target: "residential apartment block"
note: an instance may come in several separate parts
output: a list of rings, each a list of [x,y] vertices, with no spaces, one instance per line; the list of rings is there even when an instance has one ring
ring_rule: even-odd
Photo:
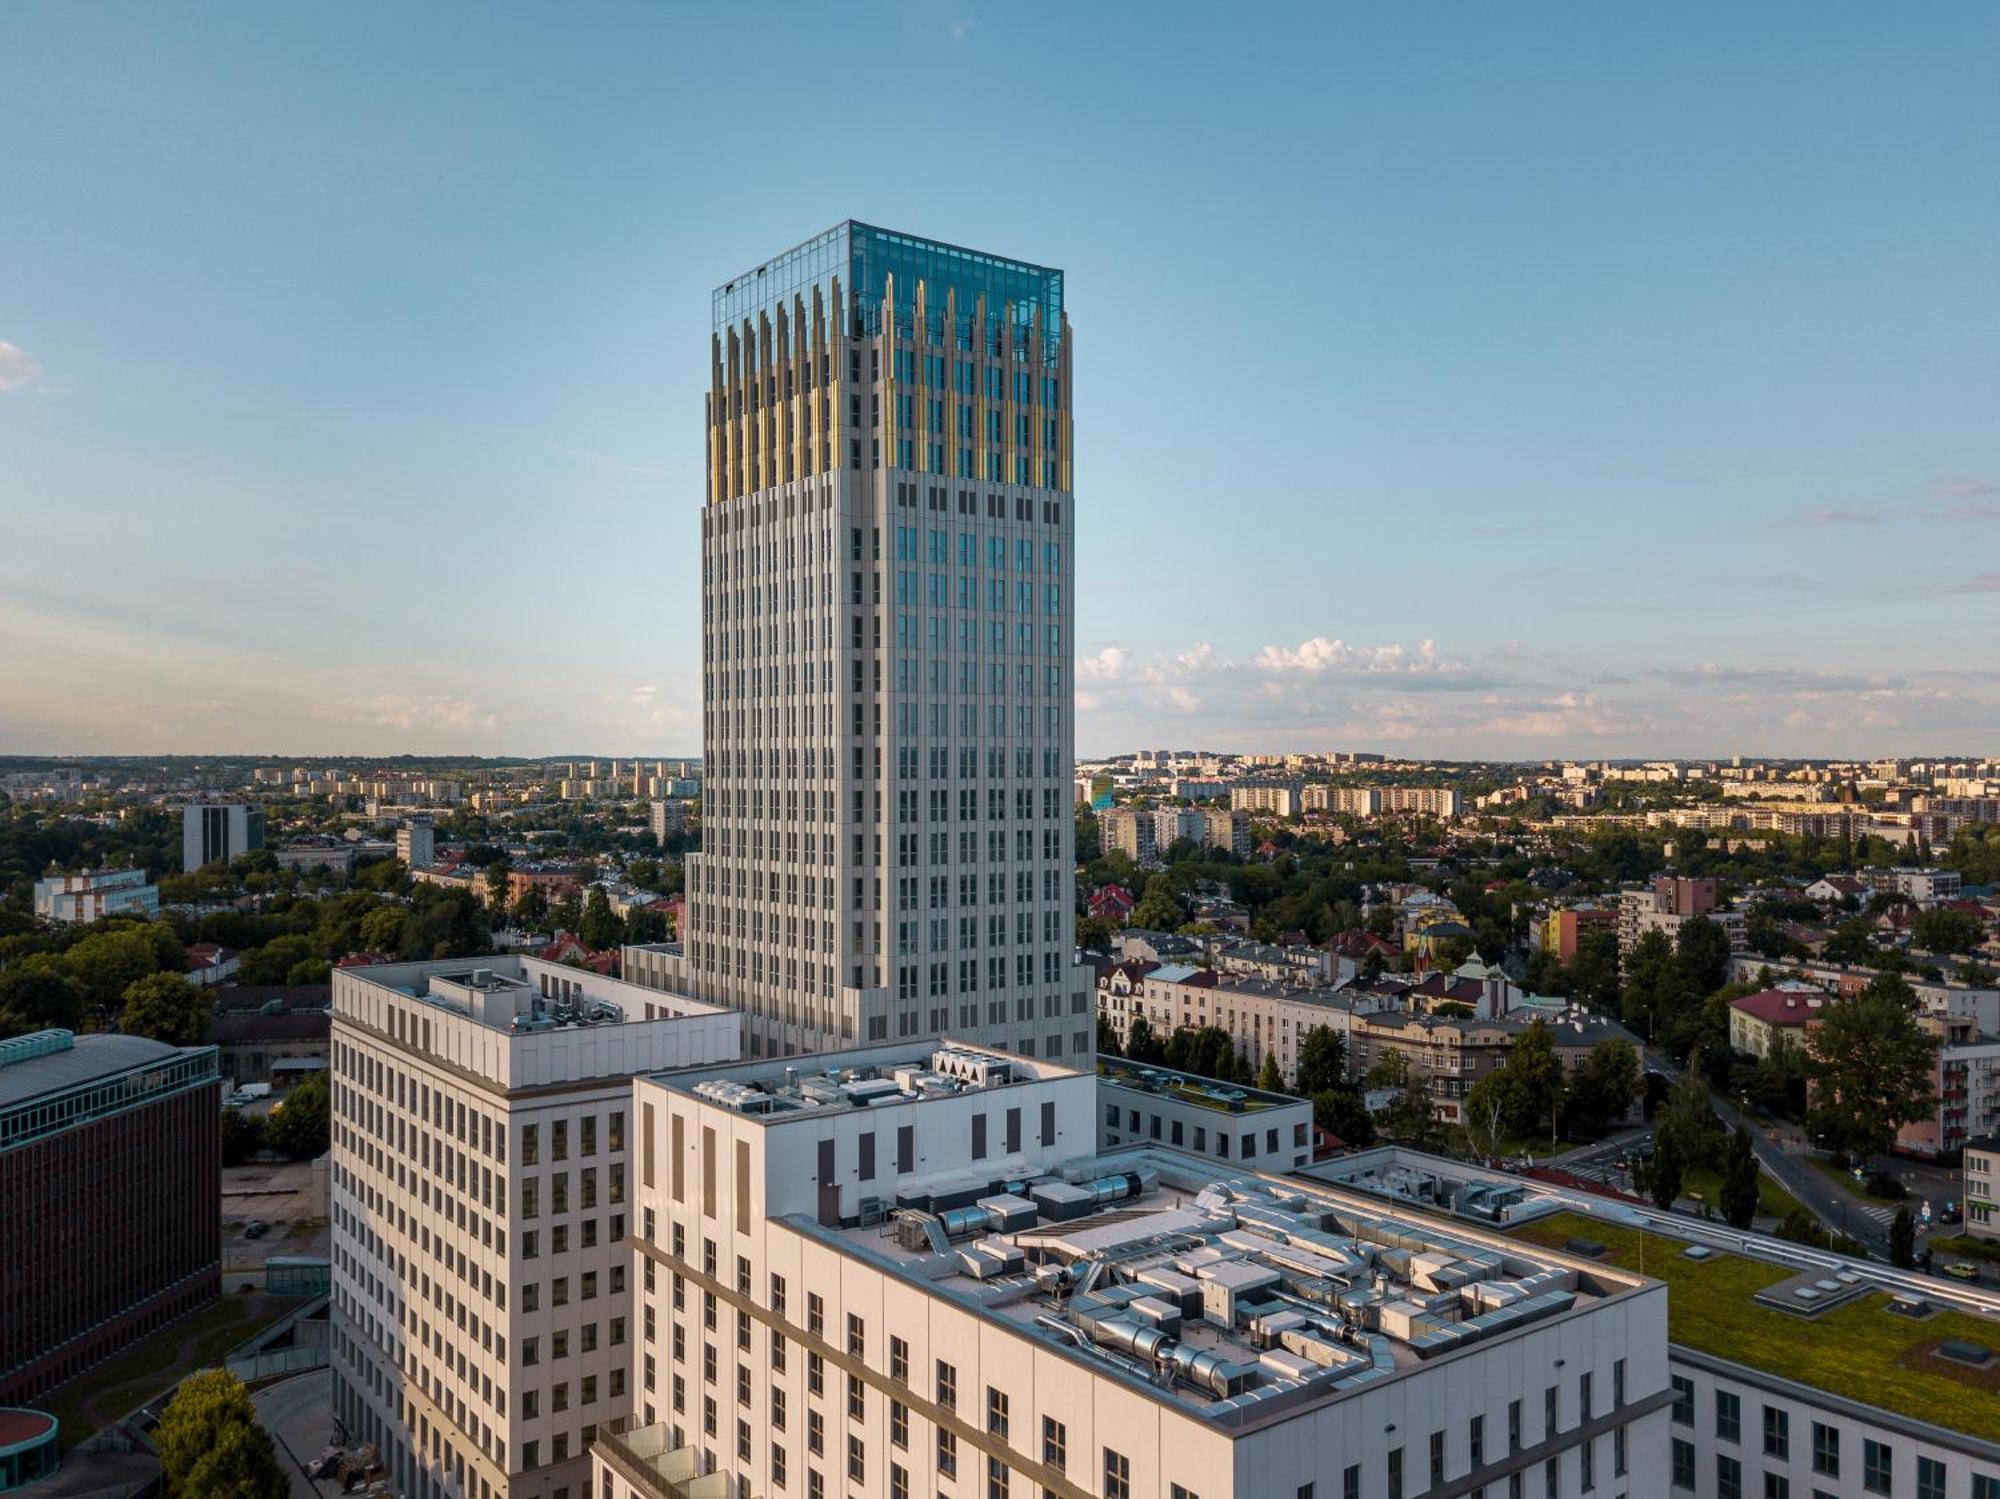
[[[2000,1239],[2000,1179],[2000,1134],[1967,1142],[1963,1154],[1963,1189],[1964,1230],[1969,1236],[1985,1239]]]
[[[150,920],[159,914],[159,889],[149,881],[144,869],[90,871],[49,876],[35,881],[32,894],[34,915],[40,920],[63,924],[89,923],[106,916],[127,915]]]
[[[335,1412],[354,1439],[377,1445],[398,1492],[416,1499],[477,1495],[481,1499],[584,1499],[589,1476],[585,1452],[597,1430],[630,1411],[631,1093],[634,1073],[728,1061],[739,1055],[742,1018],[732,1011],[523,956],[340,968],[332,974],[332,1327]]]
[[[1619,894],[1618,931],[1621,958],[1628,957],[1646,933],[1658,931],[1671,943],[1677,942],[1682,925],[1702,917],[1722,927],[1734,953],[1748,949],[1746,918],[1741,912],[1718,909],[1715,883],[1711,880],[1662,875],[1648,887],[1623,889]]]
[[[593,1494],[618,1499],[676,1499],[701,1494],[1220,1499],[1241,1495],[1505,1494],[1650,1495],[1667,1459],[1666,1293],[1656,1281],[1366,1196],[1162,1149],[1099,1150],[1095,1077],[1048,1062],[946,1041],[642,1080],[634,1087],[639,1156],[634,1270],[638,1339],[629,1351],[635,1415],[597,1437]]]

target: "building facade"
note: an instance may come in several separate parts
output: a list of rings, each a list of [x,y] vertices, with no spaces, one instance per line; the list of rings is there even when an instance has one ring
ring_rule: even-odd
[[[127,915],[149,920],[159,914],[159,891],[142,869],[90,871],[56,875],[37,880],[33,888],[33,908],[36,919],[62,924],[89,923],[106,916]]]
[[[436,865],[434,824],[427,818],[411,818],[397,829],[395,838],[396,856],[408,870],[430,869]]]
[[[0,1042],[0,1272],[0,1405],[28,1402],[142,1336],[218,1296],[220,1271],[220,1084],[214,1047],[179,1048],[133,1035],[83,1035],[52,1029]]]
[[[739,1054],[741,1018],[733,1012],[535,959],[516,956],[336,969],[333,975],[331,1208],[333,1244],[332,1332],[335,1412],[354,1441],[377,1444],[398,1493],[412,1499],[585,1499],[588,1444],[600,1428],[629,1411],[628,1360],[633,1333],[629,1275],[631,1076],[636,1072],[731,1060]]]
[[[680,991],[742,1010],[751,1055],[787,1055],[954,1030],[1044,1056],[1087,1056],[1092,1045],[1087,975],[1074,962],[1071,337],[1059,271],[847,222],[716,289],[707,418],[707,503],[703,511],[704,849],[688,860],[683,960],[669,982]]]
[[[188,803],[183,810],[183,871],[191,873],[208,864],[229,861],[244,853],[263,847],[265,839],[265,817],[262,807],[236,800],[204,800]]]
[[[1049,1063],[953,1042],[824,1055],[807,1070],[773,1062],[635,1084],[640,1157],[634,1249],[640,1338],[631,1351],[634,1417],[597,1439],[593,1494],[612,1499],[755,1495],[1231,1499],[1235,1496],[1543,1495],[1629,1499],[1655,1494],[1667,1457],[1666,1295],[1659,1283],[1336,1190],[1162,1149],[1098,1151],[1094,1078]]]

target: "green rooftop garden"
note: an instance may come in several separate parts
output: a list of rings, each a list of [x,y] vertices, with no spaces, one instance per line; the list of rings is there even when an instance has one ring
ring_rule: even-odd
[[[1767,1308],[1752,1300],[1755,1293],[1795,1273],[1777,1264],[1720,1252],[1704,1262],[1686,1258],[1682,1241],[1569,1212],[1536,1220],[1512,1231],[1518,1239],[1559,1250],[1571,1239],[1588,1239],[1606,1246],[1605,1262],[1643,1273],[1668,1284],[1670,1339],[1684,1346],[1865,1403],[1991,1441],[2000,1441],[2000,1399],[1966,1397],[2000,1395],[2000,1357],[1981,1370],[1939,1358],[1937,1345],[1954,1338],[2000,1351],[2000,1323],[1947,1309],[1915,1322],[1887,1312],[1889,1295],[1877,1291],[1809,1318]]]

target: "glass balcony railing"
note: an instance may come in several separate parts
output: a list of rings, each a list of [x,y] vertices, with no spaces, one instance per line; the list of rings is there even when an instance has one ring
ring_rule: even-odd
[[[662,1422],[643,1427],[618,1421],[600,1429],[595,1444],[607,1461],[651,1499],[747,1499],[747,1495],[738,1490],[731,1475],[723,1471],[701,1473],[702,1454],[693,1446],[671,1447],[671,1429]]]

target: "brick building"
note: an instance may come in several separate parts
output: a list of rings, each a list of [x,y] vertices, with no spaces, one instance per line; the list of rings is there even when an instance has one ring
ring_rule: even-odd
[[[25,1403],[218,1294],[220,1277],[219,1080],[215,1047],[178,1048],[136,1035],[85,1035],[55,1029],[0,1042],[0,1254],[0,1405]]]

